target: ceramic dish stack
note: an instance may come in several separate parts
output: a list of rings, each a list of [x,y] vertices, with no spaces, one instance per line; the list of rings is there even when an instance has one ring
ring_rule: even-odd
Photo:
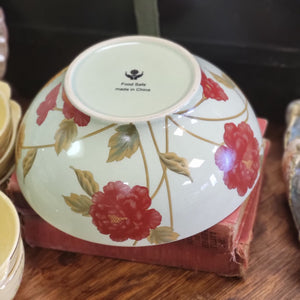
[[[0,191],[0,299],[6,300],[13,299],[20,285],[22,279],[24,267],[25,257],[23,243],[20,232],[20,223],[17,211],[9,198],[5,194]]]
[[[19,122],[21,117],[21,109],[19,104],[13,100],[10,100],[11,96],[11,90],[8,84],[7,84],[2,81],[0,81],[0,185],[9,177],[13,170],[14,166],[14,152],[16,136],[17,131]]]

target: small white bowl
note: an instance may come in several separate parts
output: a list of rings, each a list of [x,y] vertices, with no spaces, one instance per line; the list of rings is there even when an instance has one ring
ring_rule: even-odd
[[[34,99],[23,120],[17,142],[17,176],[21,189],[29,203],[45,220],[66,233],[91,242],[120,246],[147,246],[176,241],[197,234],[220,221],[236,209],[250,194],[259,176],[263,151],[261,134],[256,117],[247,99],[233,81],[218,68],[205,60],[195,56],[180,46],[170,41],[158,38],[141,36],[129,36],[106,41],[91,47],[78,56],[67,69],[62,71],[49,82]]]

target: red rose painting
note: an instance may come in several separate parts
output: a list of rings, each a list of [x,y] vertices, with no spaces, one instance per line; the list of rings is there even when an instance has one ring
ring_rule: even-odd
[[[207,78],[207,77],[203,71],[201,71],[201,85],[203,88],[203,96],[204,94],[205,98],[209,98],[214,99],[219,101],[223,100],[224,101],[228,100],[228,97],[218,83],[211,79],[212,78]]]
[[[90,116],[87,115],[83,113],[77,109],[72,105],[67,97],[64,88],[62,92],[62,97],[64,102],[63,109],[63,113],[66,119],[71,119],[73,118],[75,123],[79,126],[87,126],[90,121]]]
[[[64,102],[62,111],[66,119],[72,119],[73,117],[74,122],[79,126],[87,126],[90,121],[90,116],[87,115],[81,112],[72,105],[67,97],[64,89],[63,88],[62,94],[62,98]],[[59,92],[61,85],[61,83],[60,83],[52,89],[46,97],[44,101],[40,104],[37,110],[37,114],[38,116],[37,120],[37,124],[40,125],[44,122],[47,116],[49,111],[54,109],[56,107],[56,103]]]
[[[56,105],[56,102],[59,91],[61,84],[62,83],[60,83],[53,88],[46,97],[44,101],[40,104],[37,110],[37,114],[38,116],[37,120],[37,124],[40,125],[44,122],[47,116],[49,111],[54,109]]]
[[[128,239],[132,239],[136,241],[140,240],[149,236],[150,229],[155,229],[161,222],[162,216],[154,209],[148,209],[151,204],[151,198],[149,197],[148,188],[140,186],[135,186],[132,188],[120,181],[115,182],[110,182],[103,188],[103,192],[97,192],[93,195],[92,200],[93,203],[90,208],[90,214],[93,219],[93,223],[98,229],[101,234],[109,234],[111,239],[118,242],[124,241]]]
[[[247,191],[247,190],[253,186],[260,166],[259,147],[257,139],[253,136],[253,131],[247,123],[243,122],[237,126],[232,123],[225,124],[224,143],[226,144],[219,147],[215,154],[215,161],[220,170],[224,171],[224,176],[223,178],[224,182],[229,189],[237,189],[238,195],[243,196]]]

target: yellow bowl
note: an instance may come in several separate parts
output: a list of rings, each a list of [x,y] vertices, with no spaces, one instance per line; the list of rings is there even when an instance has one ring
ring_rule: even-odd
[[[20,232],[20,224],[17,212],[14,206],[8,197],[0,191],[0,299],[12,299],[16,293],[21,281],[24,265],[24,250]]]
[[[12,133],[12,127],[11,111],[9,99],[10,99],[11,93],[9,85],[1,81],[0,82],[0,158],[1,158],[5,151],[10,141]]]
[[[5,176],[11,170],[12,166],[14,163],[14,155],[15,143],[18,126],[21,116],[21,109],[20,105],[16,102],[12,100],[10,100],[10,107],[12,114],[12,126],[13,130],[12,131],[12,135],[8,146],[6,151],[2,157],[0,157],[0,179]]]

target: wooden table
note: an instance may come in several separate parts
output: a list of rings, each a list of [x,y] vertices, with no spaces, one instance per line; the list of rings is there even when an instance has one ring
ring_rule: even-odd
[[[174,268],[136,263],[111,259],[44,249],[26,247],[26,265],[22,283],[15,300],[34,300],[39,299],[55,300],[66,299],[70,300],[77,299],[197,299],[300,299],[300,248],[285,195],[285,188],[282,177],[281,168],[283,125],[270,124],[266,135],[272,143],[266,166],[264,183],[254,230],[254,236],[250,250],[250,265],[244,279],[230,278],[225,278],[212,274]]]

